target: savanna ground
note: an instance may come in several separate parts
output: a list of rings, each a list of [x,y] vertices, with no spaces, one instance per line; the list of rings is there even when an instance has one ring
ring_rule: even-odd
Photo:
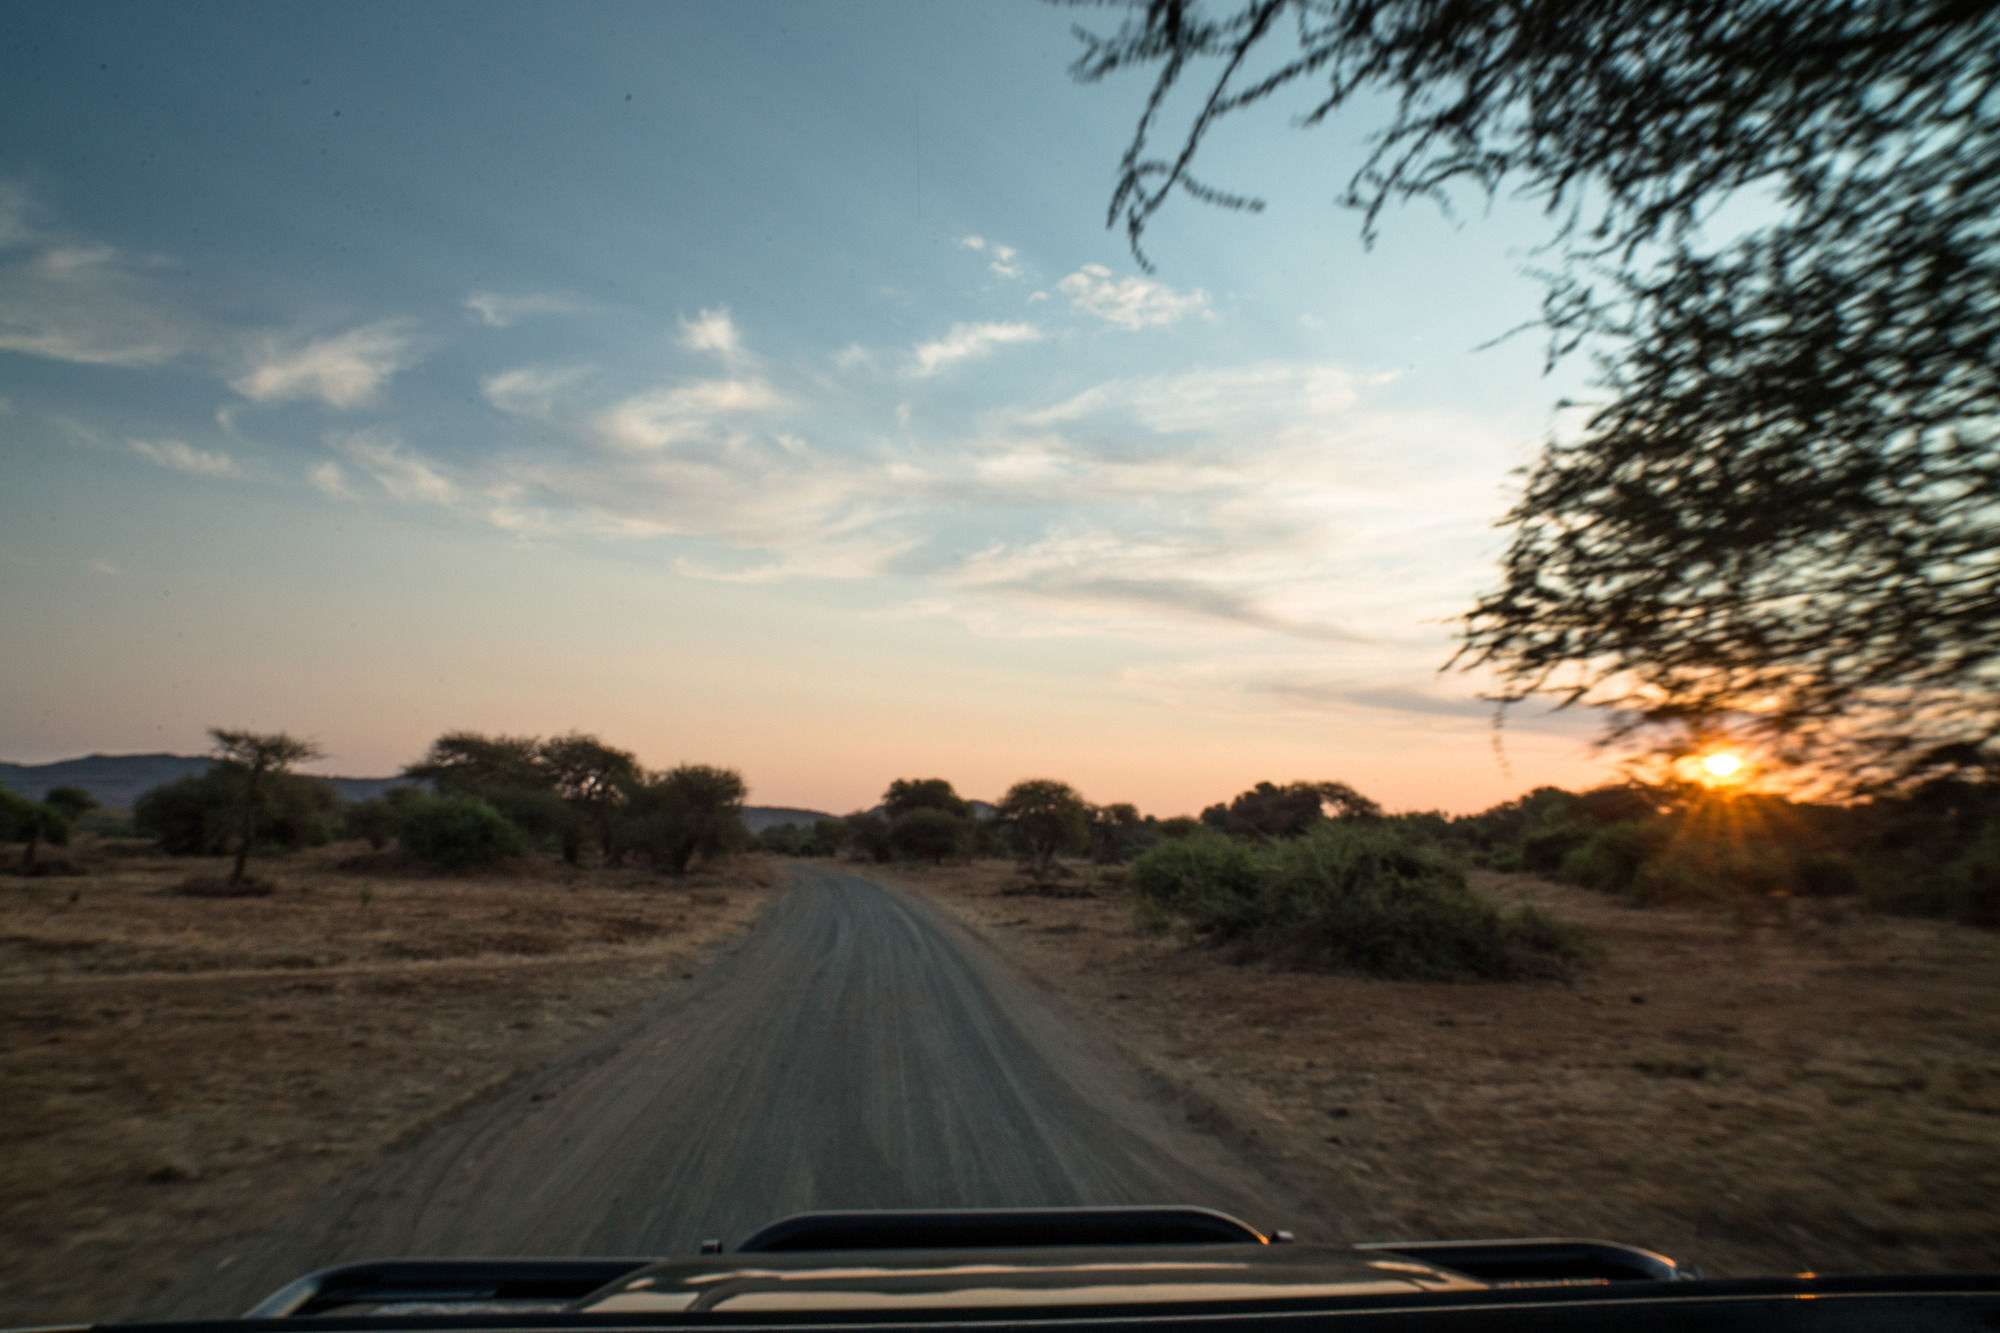
[[[193,874],[221,875],[227,862],[164,858],[86,844],[67,853],[85,874],[0,881],[0,1325],[112,1316],[230,1234],[283,1215],[294,1203],[574,1045],[585,1034],[680,982],[751,923],[767,901],[776,871],[757,858],[674,881],[639,871],[568,871],[539,861],[481,875],[435,876],[351,844],[252,865],[277,885],[269,898],[201,899],[170,892]]]
[[[883,873],[946,906],[1041,983],[1091,1014],[1159,1076],[1213,1109],[1212,1128],[1276,1162],[1326,1202],[1318,1217],[1254,1219],[1319,1240],[1544,1233],[1601,1235],[1647,1244],[1717,1273],[1998,1267],[2000,1252],[2000,937],[1938,923],[1804,910],[1786,927],[1662,909],[1641,910],[1527,877],[1481,876],[1477,886],[1501,899],[1529,899],[1585,925],[1607,956],[1574,984],[1426,985],[1275,972],[1137,925],[1133,899],[1114,874],[1080,871],[1087,898],[1022,895],[1012,866],[992,863]],[[278,891],[263,899],[185,899],[169,889],[223,864],[74,849],[83,876],[0,880],[0,1323],[96,1317],[122,1309],[232,1234],[279,1217],[305,1198],[682,981],[756,918],[777,878],[777,864],[753,857],[676,882],[637,871],[568,872],[541,862],[482,876],[430,876],[345,846],[264,864]]]
[[[1606,897],[1529,877],[1475,873],[1474,887],[1504,901],[1529,901],[1584,925],[1605,955],[1574,983],[1420,984],[1280,972],[1138,926],[1134,897],[1117,875],[1080,868],[1072,884],[1091,896],[1025,895],[1018,872],[999,862],[885,875],[940,902],[1045,986],[1092,1014],[1155,1073],[1213,1105],[1220,1130],[1246,1137],[1326,1201],[1320,1217],[1294,1219],[1302,1239],[1368,1240],[1513,1235],[1588,1235],[1647,1245],[1717,1275],[1807,1271],[1990,1270],[2000,1267],[2000,937],[1962,927],[1797,904],[1787,919],[1742,923],[1714,913],[1624,906]]]

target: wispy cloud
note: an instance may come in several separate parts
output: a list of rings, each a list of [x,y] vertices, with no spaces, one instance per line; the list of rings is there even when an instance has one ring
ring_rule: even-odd
[[[452,505],[460,498],[460,488],[430,462],[408,451],[402,441],[392,433],[381,430],[364,430],[330,438],[330,442],[357,467],[373,478],[386,494],[399,501]]]
[[[785,402],[763,379],[745,378],[700,381],[646,392],[623,400],[597,416],[594,423],[601,440],[617,448],[634,452],[657,452],[685,442],[709,437],[717,419],[769,412]]]
[[[316,464],[307,471],[307,480],[319,491],[330,498],[341,500],[352,500],[358,497],[348,485],[345,474],[337,462],[328,460]]]
[[[177,315],[150,275],[160,264],[50,226],[37,199],[21,184],[0,180],[0,350],[72,363],[132,367],[158,366],[196,350],[205,339],[185,317]]]
[[[161,467],[196,475],[218,478],[235,478],[244,475],[238,465],[225,452],[201,450],[175,439],[148,441],[135,439],[130,442],[132,452]]]
[[[1057,288],[1071,297],[1074,306],[1111,323],[1130,330],[1174,324],[1191,315],[1201,315],[1209,313],[1208,298],[1201,289],[1182,294],[1160,282],[1137,275],[1115,280],[1107,267],[1091,263],[1060,280]]]
[[[982,356],[1001,346],[1038,341],[1045,335],[1036,325],[1023,322],[985,322],[954,324],[943,338],[918,345],[914,350],[914,375],[928,377],[960,362]]]
[[[990,241],[977,234],[969,234],[958,239],[959,247],[989,254],[991,258],[988,266],[991,271],[1002,278],[1017,278],[1023,275],[1024,267],[1016,263],[1018,252],[1014,247]]]
[[[107,577],[120,577],[124,571],[117,564],[107,559],[100,558],[90,561],[90,567],[94,572]]]
[[[507,328],[533,318],[578,313],[588,310],[588,304],[578,297],[562,292],[533,292],[508,295],[489,291],[474,291],[465,298],[464,304],[486,327]]]
[[[702,309],[695,320],[681,319],[681,345],[689,350],[716,354],[728,361],[742,357],[744,350],[740,335],[726,306],[712,309]]]
[[[335,408],[349,409],[370,404],[387,380],[416,362],[415,342],[405,321],[387,319],[330,337],[287,347],[270,338],[251,357],[251,368],[230,382],[231,389],[252,400],[265,403],[316,398]]]
[[[591,367],[575,365],[520,367],[488,376],[481,381],[482,394],[492,406],[508,414],[546,421],[554,416],[558,397],[585,381],[593,372]]]

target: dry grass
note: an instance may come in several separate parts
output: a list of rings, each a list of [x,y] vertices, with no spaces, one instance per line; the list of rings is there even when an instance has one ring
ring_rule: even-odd
[[[2000,1252],[2000,937],[1936,922],[1830,915],[1747,928],[1709,914],[1634,908],[1527,877],[1479,876],[1475,886],[1503,900],[1530,900],[1585,925],[1609,957],[1575,984],[1443,985],[1292,974],[1233,965],[1212,951],[1136,928],[1132,896],[1113,880],[1095,882],[1095,897],[1054,900],[1017,896],[1006,865],[897,873],[942,903],[1051,988],[1089,1010],[1156,1072],[1201,1095],[1326,1202],[1299,1230],[1316,1238],[1383,1239],[1510,1234],[1594,1234],[1652,1246],[1718,1274],[1802,1271],[1993,1270]]]
[[[758,859],[676,882],[640,872],[570,872],[538,862],[479,877],[435,877],[349,846],[256,865],[276,890],[261,898],[195,899],[174,892],[194,874],[220,874],[226,864],[126,855],[87,845],[71,853],[84,875],[31,879],[0,875],[0,1088],[0,1324],[105,1316],[227,1234],[281,1214],[290,1203],[570,1047],[582,1034],[683,979],[709,951],[744,930],[766,903],[773,875]]]

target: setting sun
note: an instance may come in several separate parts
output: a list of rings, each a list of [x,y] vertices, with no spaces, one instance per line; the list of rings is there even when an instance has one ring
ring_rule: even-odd
[[[1724,751],[1705,756],[1702,761],[1702,767],[1708,775],[1718,778],[1728,778],[1737,775],[1743,767],[1743,760],[1738,756]]]

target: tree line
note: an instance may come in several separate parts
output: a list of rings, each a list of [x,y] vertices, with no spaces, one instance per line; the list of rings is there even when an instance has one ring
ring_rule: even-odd
[[[579,865],[588,856],[613,867],[638,861],[672,876],[750,843],[740,818],[747,788],[736,770],[707,764],[684,764],[660,771],[645,770],[632,753],[580,732],[548,738],[446,732],[400,774],[405,781],[379,797],[344,803],[330,783],[294,771],[297,765],[322,754],[317,744],[282,733],[260,733],[212,728],[212,763],[206,771],[152,788],[135,801],[130,826],[171,855],[233,857],[227,885],[254,889],[247,867],[252,854],[294,851],[344,838],[365,841],[377,851],[394,844],[419,861],[446,869],[470,868],[539,850]],[[26,842],[30,862],[38,844],[67,842],[73,816],[64,817],[63,802],[90,801],[87,793],[58,790],[36,804],[0,791],[0,839]]]
[[[1475,814],[1391,813],[1349,785],[1331,781],[1261,782],[1192,816],[1156,818],[1125,802],[1093,804],[1063,781],[1041,777],[1015,783],[985,815],[942,777],[896,778],[873,809],[748,834],[741,817],[747,788],[736,770],[701,763],[648,772],[632,753],[580,732],[548,738],[446,732],[401,773],[407,783],[373,799],[344,804],[330,784],[293,771],[318,748],[286,735],[216,729],[210,769],[148,791],[137,800],[130,825],[172,855],[233,856],[230,883],[242,884],[250,856],[354,839],[444,868],[468,868],[536,850],[575,864],[644,865],[671,876],[740,848],[782,855],[938,863],[1013,856],[1039,886],[1056,884],[1065,858],[1128,866],[1189,841],[1263,848],[1329,836],[1397,850],[1385,865],[1436,856],[1462,867],[1540,874],[1640,902],[1711,903],[1735,908],[1767,899],[1847,898],[1887,911],[1940,916],[2000,928],[2000,798],[1992,781],[1940,776],[1905,792],[1834,805],[1675,783],[1617,783],[1578,793],[1547,786]],[[34,802],[0,789],[0,842],[18,844],[23,872],[52,869],[41,849],[66,845],[78,821],[106,819],[86,790],[63,786]]]

